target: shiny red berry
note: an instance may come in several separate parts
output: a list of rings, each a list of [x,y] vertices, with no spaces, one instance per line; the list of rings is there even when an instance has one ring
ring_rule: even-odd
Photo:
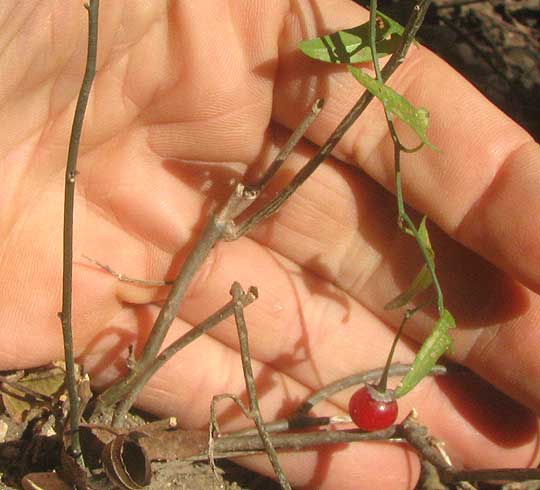
[[[374,387],[367,385],[355,392],[352,396],[349,402],[349,413],[354,423],[361,429],[367,432],[385,429],[393,424],[397,418],[398,410],[397,402],[389,392],[385,393],[378,392]]]

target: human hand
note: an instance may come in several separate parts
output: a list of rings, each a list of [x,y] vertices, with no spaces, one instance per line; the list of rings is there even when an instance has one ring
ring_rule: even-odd
[[[82,258],[85,254],[135,278],[173,278],[213,206],[231,192],[230,180],[267,165],[316,97],[326,98],[325,109],[276,180],[282,186],[326,138],[363,90],[344,69],[307,60],[295,48],[299,40],[365,22],[368,14],[351,2],[323,0],[299,2],[205,2],[102,2],[97,74],[85,122],[80,158],[75,216],[74,319],[76,353],[98,386],[111,381],[123,367],[128,344],[140,350],[167,291],[123,284]],[[382,305],[404,289],[422,262],[414,242],[397,230],[395,198],[383,188],[393,189],[392,145],[380,106],[375,101],[342,140],[332,158],[311,177],[279,213],[244,239],[218,245],[198,276],[165,343],[171,341],[227,302],[231,282],[259,286],[260,298],[246,310],[258,390],[265,420],[281,417],[317,388],[345,375],[383,365],[401,313],[384,311]],[[429,224],[447,304],[458,321],[452,357],[536,412],[540,406],[537,318],[540,313],[539,148],[528,136],[434,55],[416,47],[389,83],[413,102],[431,111],[430,140],[444,150],[441,155],[427,149],[402,159],[405,200],[439,227]],[[0,145],[3,186],[0,210],[2,237],[0,270],[1,370],[36,366],[63,356],[60,322],[61,244],[64,170],[70,126],[85,61],[85,11],[77,1],[52,7],[47,3],[10,1],[2,4]],[[413,406],[433,434],[447,442],[450,453],[473,467],[537,464],[538,428],[534,416],[470,375],[459,379],[427,380],[400,402],[401,417]],[[183,427],[206,427],[212,394],[245,392],[234,326],[229,320],[181,352],[154,377],[139,398],[139,406],[161,415],[177,415]],[[294,487],[410,489],[416,481],[418,465],[411,453],[396,444],[364,443],[281,456],[282,464]],[[398,347],[397,360],[408,362],[433,323],[433,311],[416,315],[406,330],[411,339]],[[316,408],[323,415],[345,412],[347,392]],[[227,410],[227,429],[247,423],[235,411]],[[246,465],[269,472],[265,458],[246,459]]]

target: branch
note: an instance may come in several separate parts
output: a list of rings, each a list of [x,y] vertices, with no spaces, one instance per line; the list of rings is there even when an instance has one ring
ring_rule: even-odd
[[[260,191],[269,179],[268,175],[273,175],[282,164],[321,110],[323,101],[317,100],[313,106],[311,111],[298,128],[291,136],[283,149],[278,155],[257,186],[246,187],[242,184],[238,184],[221,211],[211,216],[200,238],[186,259],[177,278],[173,283],[168,296],[155,322],[140,358],[125,377],[101,394],[98,398],[97,409],[98,411],[117,402],[129,392],[136,389],[137,378],[148,369],[158,354],[164,339],[173,321],[177,316],[180,306],[188,287],[194,276],[217,242],[222,239],[233,239],[230,232],[234,227],[234,220],[254,202],[260,196]]]
[[[288,186],[284,189],[266,206],[237,227],[233,235],[236,238],[245,234],[264,219],[278,211],[286,201],[313,173],[330,154],[346,132],[363,112],[374,97],[367,89],[354,106],[338,125],[314,157],[297,173]],[[429,4],[431,0],[422,0],[414,8],[403,34],[401,43],[381,72],[382,79],[386,82],[404,60],[407,52],[416,34],[422,23]]]
[[[174,282],[168,297],[158,316],[147,341],[140,359],[134,365],[130,373],[99,396],[97,406],[98,410],[115,403],[133,388],[139,375],[145,371],[154,360],[173,321],[178,314],[179,306],[194,275],[208,255],[213,246],[221,239],[234,240],[246,233],[264,219],[276,212],[295,191],[318,167],[332,151],[347,130],[365,109],[373,97],[367,90],[337,127],[320,150],[294,177],[289,185],[279,193],[272,201],[241,224],[237,226],[233,221],[254,202],[260,194],[260,188],[267,183],[269,177],[264,176],[259,187],[245,187],[239,184],[220,213],[211,217],[201,237],[187,258],[178,277]],[[385,80],[392,74],[403,61],[406,53],[424,17],[428,2],[424,1],[421,5],[416,6],[404,32],[401,44],[382,71],[382,75]],[[283,151],[266,172],[273,175],[284,161],[282,154],[288,155],[321,110],[322,103],[319,99],[314,104],[305,124],[301,124],[298,130],[294,132]]]

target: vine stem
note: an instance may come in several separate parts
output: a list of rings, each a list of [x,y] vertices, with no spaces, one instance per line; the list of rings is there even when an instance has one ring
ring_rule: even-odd
[[[73,264],[73,231],[75,186],[77,171],[77,160],[84,118],[91,87],[96,71],[99,0],[90,0],[90,4],[85,4],[88,14],[88,43],[85,73],[79,93],[71,131],[66,168],[65,180],[64,214],[63,237],[63,275],[62,310],[59,314],[62,326],[63,339],[66,368],[66,380],[70,405],[71,452],[79,463],[83,464],[79,435],[79,404],[73,347],[72,318],[72,286]]]
[[[398,210],[398,223],[401,229],[410,234],[414,237],[420,249],[426,264],[431,274],[437,297],[437,307],[439,315],[442,315],[444,308],[444,299],[440,283],[436,274],[434,262],[425,244],[419,235],[417,228],[407,213],[405,209],[402,186],[401,171],[401,152],[404,151],[410,153],[417,151],[423,146],[423,142],[417,147],[412,149],[406,148],[400,141],[395,128],[392,115],[383,104],[386,119],[394,145],[395,175],[396,194]],[[370,0],[369,39],[373,63],[377,81],[384,85],[384,79],[379,64],[376,45],[376,22],[377,0]],[[418,20],[421,24],[431,0],[425,0],[417,5],[415,9],[423,11]]]
[[[386,119],[392,138],[394,147],[396,193],[398,212],[398,224],[403,231],[414,236],[430,272],[437,294],[437,304],[440,316],[443,312],[444,307],[442,290],[436,274],[434,261],[431,255],[413,222],[406,212],[404,203],[401,176],[400,159],[402,150],[408,152],[417,151],[423,146],[423,142],[416,149],[410,150],[402,145],[395,129],[392,114],[383,102],[383,107]],[[379,64],[376,41],[377,29],[377,0],[370,0],[369,35],[370,50],[377,81],[383,86],[385,82]],[[376,388],[380,393],[386,393],[387,387],[388,373],[397,344],[403,332],[406,323],[412,315],[425,305],[407,310],[401,322],[392,344],[385,367]],[[431,0],[426,0],[427,6]],[[420,4],[414,8],[420,9]],[[424,17],[420,16],[420,23]]]

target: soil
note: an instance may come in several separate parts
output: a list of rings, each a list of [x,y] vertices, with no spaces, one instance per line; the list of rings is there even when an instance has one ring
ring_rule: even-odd
[[[424,25],[418,37],[421,42],[445,59],[468,79],[494,103],[528,131],[538,140],[540,132],[540,2],[536,0],[436,0],[430,8]],[[232,463],[226,461],[219,463],[219,470],[224,480],[224,487],[218,484],[208,465],[199,463],[189,465],[170,462],[153,464],[153,481],[149,489],[200,490],[212,488],[258,490],[275,490],[279,488],[275,482],[246,470]],[[13,461],[8,463],[9,441],[20,439],[22,428],[4,414],[0,419],[0,471],[5,481],[13,480]],[[379,8],[403,24],[413,4],[406,0],[379,0]],[[0,490],[14,488],[4,483],[0,483]]]
[[[418,36],[419,41],[444,59],[465,77],[490,100],[530,133],[538,141],[540,137],[540,2],[536,0],[433,0]],[[414,3],[408,0],[378,0],[380,10],[404,24]],[[366,5],[364,0],[357,2]]]

